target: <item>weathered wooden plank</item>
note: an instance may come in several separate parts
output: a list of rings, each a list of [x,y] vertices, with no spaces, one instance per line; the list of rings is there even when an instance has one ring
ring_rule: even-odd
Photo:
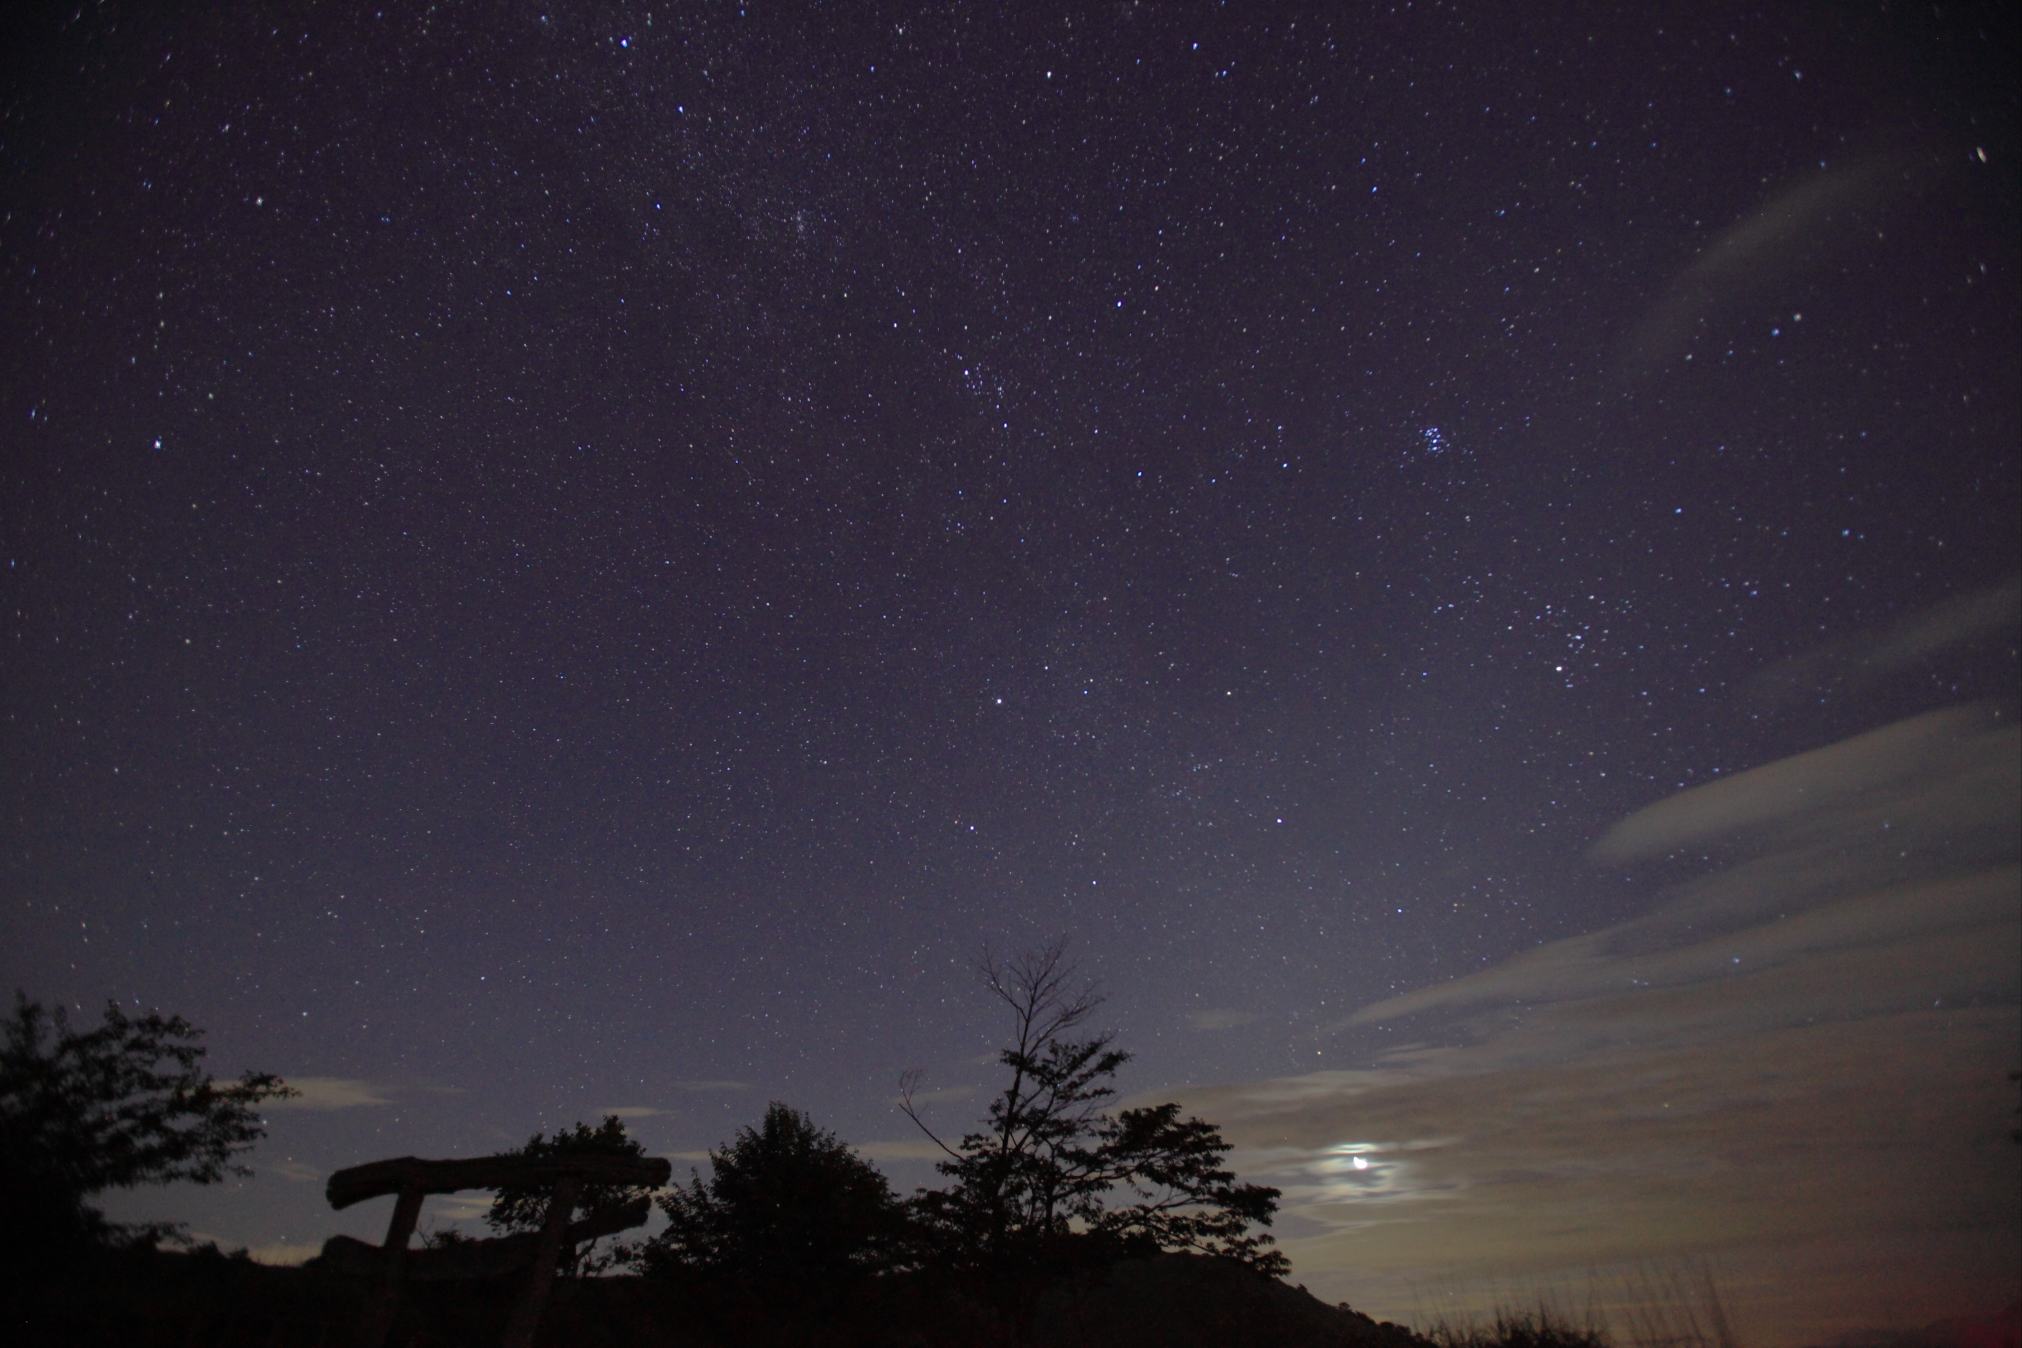
[[[556,1185],[538,1243],[526,1286],[501,1339],[502,1348],[531,1348],[551,1285],[555,1266],[569,1225],[569,1216],[580,1190],[579,1181],[567,1177]]]
[[[411,1190],[422,1194],[508,1187],[550,1187],[569,1177],[585,1183],[662,1187],[671,1180],[672,1164],[663,1158],[637,1158],[589,1153],[564,1159],[534,1160],[512,1155],[443,1160],[400,1157],[344,1169],[329,1176],[325,1194],[333,1209],[340,1209],[374,1197]]]
[[[538,1252],[539,1232],[497,1238],[465,1241],[437,1248],[409,1249],[403,1260],[404,1278],[416,1281],[443,1281],[499,1277],[529,1267]],[[387,1259],[385,1248],[342,1235],[326,1240],[319,1265],[341,1275],[379,1277],[386,1271]],[[642,1198],[618,1208],[569,1224],[563,1242],[571,1246],[644,1225],[650,1215],[650,1201]]]

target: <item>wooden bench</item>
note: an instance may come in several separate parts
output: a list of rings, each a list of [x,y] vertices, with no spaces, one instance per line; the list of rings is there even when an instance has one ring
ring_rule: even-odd
[[[508,1155],[452,1160],[395,1158],[344,1169],[329,1176],[325,1195],[336,1210],[382,1195],[398,1195],[384,1242],[376,1247],[346,1236],[333,1237],[323,1246],[322,1261],[334,1270],[378,1277],[378,1285],[360,1318],[356,1342],[360,1348],[382,1348],[395,1313],[402,1280],[490,1277],[529,1267],[530,1277],[501,1343],[507,1348],[530,1348],[550,1287],[561,1248],[645,1224],[651,1202],[642,1196],[619,1208],[572,1222],[572,1213],[584,1187],[593,1184],[658,1188],[671,1181],[671,1164],[667,1160],[591,1154],[574,1157],[534,1159]],[[462,1243],[435,1250],[409,1251],[422,1200],[427,1194],[508,1187],[552,1190],[539,1233]]]

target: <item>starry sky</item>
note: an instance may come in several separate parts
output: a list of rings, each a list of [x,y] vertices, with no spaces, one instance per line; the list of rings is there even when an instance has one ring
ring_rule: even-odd
[[[1622,1289],[1622,1269],[1711,1270],[1755,1343],[1995,1309],[2019,1294],[2012,1069],[2022,1063],[2017,737],[2022,596],[2016,94],[2006,22],[1973,5],[816,5],[76,6],[13,17],[0,115],[0,985],[88,1012],[108,999],[180,1012],[208,1029],[214,1067],[277,1070],[302,1085],[241,1184],[132,1200],[274,1258],[301,1258],[335,1230],[376,1237],[383,1211],[328,1212],[321,1177],[378,1156],[480,1154],[613,1110],[656,1152],[694,1159],[781,1098],[858,1144],[906,1190],[933,1177],[893,1100],[902,1070],[925,1069],[929,1115],[955,1132],[981,1112],[1003,1026],[973,975],[976,954],[1068,936],[1132,1062],[1127,1097],[1182,1100],[1225,1128],[1246,1178],[1280,1185],[1295,1281],[1405,1320],[1535,1286]],[[428,1221],[469,1220],[476,1197],[432,1201]]]

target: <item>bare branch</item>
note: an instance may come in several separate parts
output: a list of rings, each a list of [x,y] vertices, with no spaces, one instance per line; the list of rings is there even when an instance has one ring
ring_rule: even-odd
[[[922,1069],[912,1068],[902,1074],[900,1085],[900,1108],[924,1135],[953,1160],[961,1160],[961,1153],[950,1147],[923,1121],[914,1104],[914,1096],[924,1074]]]

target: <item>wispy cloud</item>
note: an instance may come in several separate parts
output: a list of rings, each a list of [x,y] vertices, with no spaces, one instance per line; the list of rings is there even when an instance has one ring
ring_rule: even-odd
[[[1488,971],[1369,1005],[1337,1029],[1346,1037],[1409,1027],[1415,1046],[1379,1054],[1366,1066],[1187,1092],[1186,1105],[1222,1125],[1250,1174],[1285,1189],[1282,1227],[1300,1279],[1373,1313],[1409,1317],[1436,1288],[1508,1286],[1509,1277],[1586,1281],[1594,1271],[1683,1256],[1726,1260],[1723,1291],[1767,1343],[1858,1328],[1882,1294],[1902,1315],[1932,1319],[2012,1298],[2021,1247],[2009,1207],[2018,1177],[2009,1071],[2022,1030],[2022,742],[2009,715],[1978,705],[1928,714],[1661,801],[1625,819],[1594,847],[1597,865],[1633,865],[1686,852],[1709,859],[1702,875],[1668,890],[1645,916],[1535,949]]]
[[[1260,1018],[1258,1013],[1234,1009],[1206,1009],[1187,1013],[1185,1019],[1190,1028],[1199,1031],[1209,1032],[1241,1027],[1253,1023]]]
[[[1770,666],[1745,684],[1745,696],[1775,706],[1835,688],[1845,691],[1864,690],[1906,670],[1916,670],[1958,648],[1992,640],[2012,641],[2022,622],[2022,576],[1970,591],[1911,613],[1889,625],[1816,647]]]
[[[265,1169],[291,1182],[300,1183],[314,1183],[323,1180],[324,1172],[314,1167],[289,1159],[267,1164]]]
[[[884,1162],[895,1161],[938,1161],[946,1158],[946,1153],[925,1137],[875,1140],[853,1145],[853,1150],[867,1160]]]
[[[1861,857],[1902,848],[1904,831],[1940,835],[1953,842],[1973,824],[1994,824],[2016,796],[2012,750],[2018,746],[2017,727],[1986,706],[1941,709],[1681,793],[1639,811],[1610,829],[1591,851],[1595,860],[1609,864],[1633,863],[1717,838],[1758,837],[1773,828],[1778,851],[1854,842]],[[1876,831],[1895,837],[1869,838]]]
[[[1625,372],[1632,378],[1688,356],[1693,336],[1719,315],[1746,302],[1780,278],[1841,251],[1853,251],[1873,242],[1872,214],[1911,196],[1943,170],[1944,157],[1924,149],[1884,149],[1794,178],[1709,243],[1672,281],[1626,337]]]
[[[2016,820],[2022,813],[2022,731],[1993,709],[1975,706],[1933,712],[1676,795],[1629,816],[1605,834],[1591,852],[1598,863],[1627,865],[1691,848],[1732,853],[1729,864],[1671,890],[1663,903],[1639,918],[1534,950],[1477,974],[1382,1001],[1355,1012],[1349,1025],[1393,1022],[1429,1012],[1496,1003],[1538,1004],[1724,975],[1766,957],[1786,961],[1818,946],[1887,945],[1923,932],[2002,920],[2004,872],[2017,855]]]
[[[295,1098],[268,1102],[262,1108],[269,1111],[291,1110],[308,1111],[324,1111],[384,1105],[391,1103],[390,1087],[368,1080],[313,1076],[287,1078],[287,1084],[299,1093]]]
[[[495,1196],[489,1191],[461,1191],[430,1196],[425,1210],[428,1217],[439,1223],[461,1224],[482,1220],[491,1210]]]

